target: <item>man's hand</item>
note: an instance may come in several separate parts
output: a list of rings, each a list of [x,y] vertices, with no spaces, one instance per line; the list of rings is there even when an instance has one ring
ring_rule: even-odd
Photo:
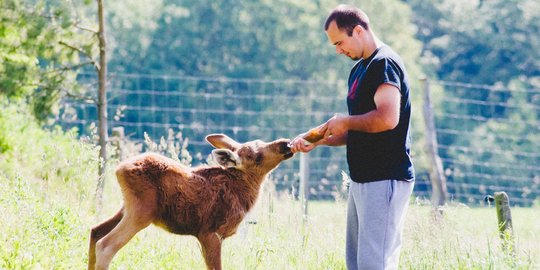
[[[343,136],[347,134],[349,129],[349,118],[347,115],[339,114],[335,114],[332,118],[327,121],[326,124],[327,128],[325,133],[324,138],[328,138],[332,136],[342,137]]]
[[[303,140],[303,136],[306,134],[304,133],[299,135],[290,142],[289,145],[293,153],[302,152],[306,153],[309,152],[315,148],[319,142],[315,143],[311,143],[304,139]]]
[[[299,135],[289,143],[290,148],[293,153],[300,152],[308,152],[312,150],[317,146],[325,143],[325,139],[322,135],[326,134],[327,122],[317,127],[311,129],[307,132]]]

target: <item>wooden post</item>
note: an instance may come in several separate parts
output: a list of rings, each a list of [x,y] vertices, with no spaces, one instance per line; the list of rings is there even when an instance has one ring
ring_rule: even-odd
[[[308,213],[309,188],[309,158],[307,154],[301,152],[300,157],[300,174],[299,197],[302,204],[302,208],[304,217],[306,220]]]
[[[115,148],[115,152],[116,158],[120,161],[121,161],[125,158],[124,156],[123,145],[124,135],[125,137],[124,128],[122,127],[114,127],[112,130],[112,141],[111,139],[112,144]]]
[[[427,155],[430,163],[430,171],[429,173],[432,186],[432,203],[434,207],[438,208],[446,203],[447,193],[446,176],[445,178],[442,162],[438,153],[438,145],[435,125],[435,121],[431,99],[431,93],[430,84],[427,79],[422,79],[423,87],[423,116],[426,128],[426,134],[425,138]]]
[[[499,234],[502,241],[502,246],[504,251],[511,255],[514,254],[514,245],[512,227],[512,221],[508,195],[504,192],[496,192],[494,195],[496,207],[498,222]]]

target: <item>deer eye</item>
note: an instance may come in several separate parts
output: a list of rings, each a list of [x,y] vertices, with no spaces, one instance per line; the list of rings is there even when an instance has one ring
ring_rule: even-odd
[[[264,155],[261,153],[259,153],[256,155],[255,162],[257,165],[261,165],[264,159]]]

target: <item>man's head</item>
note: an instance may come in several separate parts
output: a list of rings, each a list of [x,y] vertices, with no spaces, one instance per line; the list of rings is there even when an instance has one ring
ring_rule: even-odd
[[[366,47],[373,39],[370,32],[369,19],[363,11],[355,7],[347,5],[340,5],[331,11],[326,20],[324,27],[329,40],[332,44],[336,46],[336,52],[339,54],[343,54],[354,60],[357,60],[365,56]]]

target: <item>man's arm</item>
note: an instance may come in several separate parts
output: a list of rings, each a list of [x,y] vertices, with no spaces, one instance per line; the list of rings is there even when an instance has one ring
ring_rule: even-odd
[[[379,86],[376,91],[374,98],[376,109],[361,115],[346,116],[344,115],[337,115],[328,121],[328,125],[326,130],[325,137],[334,136],[340,137],[347,133],[350,130],[354,130],[373,133],[383,132],[395,128],[399,122],[399,118],[401,94],[398,88],[393,85],[385,83]]]
[[[384,83],[377,88],[374,98],[376,109],[361,115],[345,116],[347,115],[337,114],[320,127],[325,133],[324,138],[316,143],[306,145],[306,141],[302,138],[303,133],[291,142],[291,148],[293,152],[308,152],[320,145],[337,146],[345,145],[346,143],[349,130],[354,130],[373,133],[383,132],[395,128],[399,122],[399,118],[401,94],[399,90],[396,86]]]
[[[345,145],[347,141],[348,133],[345,133],[340,136],[334,135],[325,138],[318,143],[318,145],[336,146],[340,146]]]

